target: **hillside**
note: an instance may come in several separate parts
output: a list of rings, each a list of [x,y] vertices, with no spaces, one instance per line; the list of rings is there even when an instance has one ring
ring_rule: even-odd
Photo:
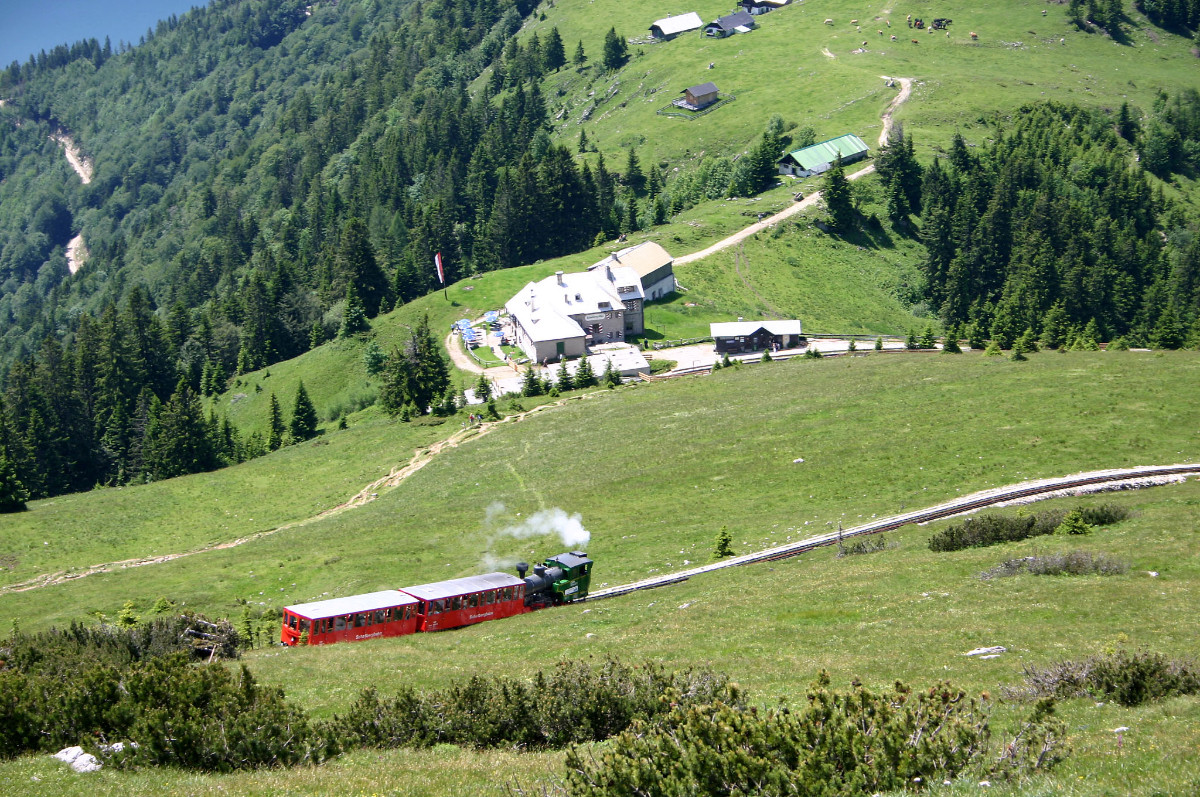
[[[363,688],[440,690],[474,675],[531,679],[561,662],[603,660],[713,666],[742,685],[752,706],[802,705],[807,685],[824,669],[838,688],[952,680],[977,696],[1020,684],[1024,669],[1116,650],[1195,656],[1199,481],[1004,509],[1006,516],[1114,502],[1132,514],[1083,538],[1057,536],[942,554],[926,544],[947,522],[889,532],[879,552],[841,558],[830,548],[781,562],[726,570],[659,590],[447,632],[317,649],[269,647],[283,605],[480,573],[559,552],[562,542],[527,529],[531,515],[552,508],[580,515],[596,565],[594,586],[619,584],[708,562],[722,530],[740,554],[1002,484],[1104,468],[1196,461],[1200,453],[1200,192],[1200,95],[1195,92],[1197,3],[1092,4],[1094,20],[1072,19],[1082,3],[793,1],[733,38],[646,41],[650,21],[685,9],[657,0],[637,7],[617,0],[347,0],[325,3],[220,0],[160,25],[143,45],[114,53],[87,41],[0,73],[0,500],[29,487],[28,511],[0,515],[0,634],[152,616],[165,605],[250,624],[259,642],[240,662],[318,721],[344,713]],[[706,335],[710,321],[798,316],[807,333],[900,334],[925,327],[1010,348],[1021,334],[1044,345],[1027,359],[906,352],[743,365],[699,376],[496,402],[505,421],[468,427],[465,412],[391,417],[378,399],[400,379],[403,346],[427,318],[437,341],[455,320],[498,308],[528,281],[585,267],[621,247],[653,239],[677,257],[698,252],[832,181],[776,179],[771,152],[847,132],[867,140],[876,173],[854,183],[845,227],[825,200],[731,248],[676,266],[679,291],[645,309],[650,340]],[[559,792],[566,754],[440,744],[426,749],[352,751],[318,766],[217,774],[151,767],[79,777],[42,755],[0,760],[0,793],[486,794]],[[1060,701],[1072,752],[1053,773],[988,789],[1004,794],[1190,793],[1200,787],[1200,705],[1194,695],[1128,707],[1104,698]],[[1005,561],[1071,550],[1120,559],[1119,575],[979,577]],[[317,411],[315,436],[269,450],[271,400],[290,413],[301,383]],[[686,87],[710,80],[734,100],[692,120],[658,114]],[[880,115],[897,94],[886,75],[913,79],[895,147],[879,152]],[[95,169],[85,186],[55,139],[74,141]],[[1009,729],[1029,706],[1007,699],[995,707],[995,727]],[[68,269],[65,246],[80,234],[91,254],[77,274]],[[952,17],[948,33],[910,29],[905,17]],[[604,65],[608,29],[629,49],[624,62]],[[432,253],[446,255],[448,285],[435,284]],[[1008,648],[991,661],[962,655],[991,644]],[[560,38],[566,62],[552,67],[544,46]],[[706,0],[694,8],[705,21],[729,10]],[[476,376],[450,369],[450,389],[470,387]],[[984,792],[965,780],[930,793]]]
[[[718,526],[730,528],[738,549],[751,550],[834,524],[918,506],[991,485],[1094,468],[1188,460],[1199,441],[1183,430],[1198,427],[1190,391],[1198,364],[1193,354],[1047,353],[1020,364],[976,355],[895,355],[749,366],[716,375],[597,393],[445,450],[409,479],[364,506],[232,547],[0,597],[3,613],[30,629],[100,611],[112,617],[127,599],[143,613],[159,595],[216,614],[236,614],[244,600],[254,609],[478,571],[508,557],[543,554],[553,539],[507,540],[496,531],[539,509],[557,507],[583,515],[600,582],[620,583],[708,558]],[[337,711],[363,686],[376,682],[385,692],[399,669],[408,683],[439,686],[465,672],[528,673],[564,658],[611,652],[670,663],[711,662],[768,703],[774,695],[796,696],[817,667],[877,683],[900,677],[920,684],[945,675],[979,690],[1017,681],[1021,664],[1082,655],[1115,641],[1175,654],[1187,652],[1197,629],[1185,597],[1198,576],[1189,514],[1195,489],[1191,483],[1113,497],[1138,511],[1136,518],[1088,539],[1085,547],[1132,559],[1131,573],[1113,578],[1011,579],[980,588],[974,574],[1005,559],[1056,546],[1057,540],[953,554],[932,554],[924,548],[927,528],[888,534],[900,547],[842,561],[830,550],[780,564],[728,571],[656,592],[446,634],[316,650],[251,652],[247,660],[258,676],[319,712]],[[376,420],[327,435],[327,445],[293,447],[218,473],[44,502],[5,525],[5,549],[18,552],[6,579],[10,584],[35,572],[95,564],[108,550],[138,553],[188,550],[305,518],[407,459],[411,449],[433,441]],[[1148,744],[1183,757],[1194,700],[1170,711],[1106,709],[1103,726],[1136,725],[1149,735],[1127,765],[1154,776],[1146,784],[1184,784],[1196,774],[1184,763],[1168,776]],[[359,774],[366,789],[389,787],[443,794],[480,782],[481,769],[554,771],[554,758],[455,753],[452,779]],[[1106,784],[1119,775],[1104,769],[1105,735],[1077,700],[1063,708],[1077,730],[1078,757],[1052,783],[1070,783],[1079,771]],[[319,792],[336,772],[357,772],[354,756],[284,784],[273,775],[214,778],[206,786],[274,792],[293,787]],[[990,663],[965,661],[959,654],[984,644],[1006,644],[1014,653]],[[111,775],[105,788],[164,782],[165,774]],[[423,772],[448,752],[387,755]],[[6,774],[50,776],[46,765],[26,760],[5,765]],[[565,479],[582,451],[588,452],[588,479]],[[655,443],[636,460],[629,458],[631,440]],[[411,432],[447,434],[445,427],[415,427]],[[210,506],[226,514],[226,523],[214,524]],[[169,508],[170,525],[150,514]],[[58,778],[63,794],[77,788]]]

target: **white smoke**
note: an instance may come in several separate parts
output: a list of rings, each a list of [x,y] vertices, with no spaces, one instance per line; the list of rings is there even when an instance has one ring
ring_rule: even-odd
[[[485,509],[484,530],[489,535],[488,550],[482,557],[482,565],[489,569],[512,569],[519,559],[512,556],[498,556],[491,551],[497,541],[506,537],[519,540],[555,536],[567,550],[585,550],[590,540],[590,533],[583,525],[580,513],[569,513],[558,507],[539,511],[522,520],[501,525],[508,510],[502,502],[494,502]],[[551,555],[559,551],[546,551],[545,555]]]
[[[518,539],[526,539],[534,537],[557,535],[565,547],[574,550],[584,550],[590,539],[590,534],[582,524],[582,516],[578,513],[569,514],[564,510],[557,507],[536,512],[520,523],[509,525],[497,532],[498,537],[512,537]]]

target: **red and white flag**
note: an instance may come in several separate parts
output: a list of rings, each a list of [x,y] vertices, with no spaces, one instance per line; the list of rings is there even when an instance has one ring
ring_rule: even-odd
[[[439,282],[444,285],[445,281],[443,265],[441,253],[439,251],[435,256],[434,260]]]

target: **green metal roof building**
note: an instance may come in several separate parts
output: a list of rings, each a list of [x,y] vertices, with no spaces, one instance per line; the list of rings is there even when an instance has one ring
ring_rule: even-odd
[[[788,153],[779,162],[779,173],[790,174],[799,177],[805,177],[826,172],[839,157],[844,165],[866,158],[869,151],[865,141],[853,134],[847,134]]]

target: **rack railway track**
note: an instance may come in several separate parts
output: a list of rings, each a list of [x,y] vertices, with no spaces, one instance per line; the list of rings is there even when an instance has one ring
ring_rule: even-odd
[[[1050,498],[1056,493],[1068,493],[1084,488],[1103,486],[1115,489],[1151,486],[1162,482],[1157,480],[1200,475],[1200,463],[1194,463],[1086,472],[1069,476],[1025,482],[973,493],[927,508],[879,519],[848,529],[831,532],[706,565],[657,576],[628,584],[595,590],[585,600],[589,602],[682,582],[694,576],[727,568],[790,558],[818,548],[835,544],[840,540],[893,530],[909,524],[924,523],[974,511],[986,507],[1028,498]]]

